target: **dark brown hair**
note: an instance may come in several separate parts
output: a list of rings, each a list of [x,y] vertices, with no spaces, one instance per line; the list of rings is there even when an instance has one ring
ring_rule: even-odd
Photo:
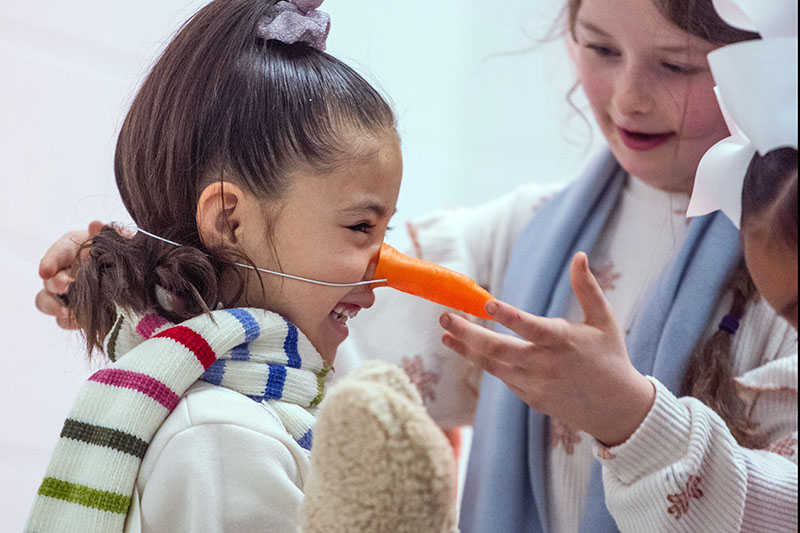
[[[734,381],[731,352],[734,333],[721,325],[692,355],[680,390],[680,396],[694,396],[715,411],[726,424],[734,437],[741,446],[752,448],[758,448],[763,444],[757,435],[755,426],[749,417],[744,404],[737,394],[736,385]],[[732,301],[727,315],[737,322],[742,318],[747,304],[751,302],[757,293],[745,266],[742,262],[733,273],[728,283],[728,289],[732,294]]]
[[[387,102],[359,74],[335,58],[303,43],[289,44],[260,38],[255,28],[276,0],[215,0],[201,9],[184,24],[154,65],[132,103],[118,138],[115,160],[115,178],[125,206],[138,227],[187,246],[175,247],[139,233],[131,238],[121,236],[114,228],[106,227],[87,245],[89,260],[83,263],[69,292],[69,308],[86,335],[89,350],[102,348],[103,340],[115,321],[118,306],[137,312],[153,309],[178,322],[214,308],[220,299],[222,273],[236,271],[231,261],[243,259],[228,251],[207,249],[200,240],[196,223],[197,201],[204,187],[215,181],[233,182],[257,196],[278,200],[287,188],[287,173],[300,163],[325,171],[348,157],[356,157],[350,140],[354,134],[377,136],[394,131],[395,118]],[[174,297],[167,307],[156,295],[159,285]],[[238,274],[240,296],[243,290],[243,277]]]
[[[761,214],[770,206],[774,206],[776,230],[771,234],[783,238],[787,244],[796,247],[798,236],[798,191],[797,186],[798,152],[795,148],[780,148],[763,155],[755,154],[751,161],[744,179],[742,195],[742,218],[741,223],[744,230],[752,218]]]
[[[676,26],[690,34],[715,44],[721,45],[759,38],[757,34],[728,26],[718,15],[711,0],[648,0],[653,3],[662,15]],[[573,36],[578,12],[583,0],[567,0],[567,29]]]
[[[744,404],[737,396],[733,379],[730,353],[732,342],[732,334],[720,328],[693,356],[683,382],[681,393],[697,397],[714,409],[726,423],[739,444],[749,448],[758,448],[764,445],[762,437],[757,434],[757,428],[744,411]],[[761,156],[757,154],[752,159],[745,177],[742,193],[742,230],[756,216],[763,213],[767,207],[775,205],[776,211],[777,234],[792,246],[797,247],[797,150],[790,148],[782,148]],[[758,294],[743,263],[731,277],[730,288],[733,294],[733,300],[728,315],[741,320],[747,303]]]

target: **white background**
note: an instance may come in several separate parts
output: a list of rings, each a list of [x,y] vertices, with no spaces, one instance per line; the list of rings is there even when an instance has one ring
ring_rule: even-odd
[[[116,134],[131,98],[151,62],[180,23],[205,2],[184,0],[71,0],[0,0],[0,263],[3,385],[0,389],[0,527],[6,531],[21,531],[31,502],[77,387],[92,371],[83,354],[80,336],[58,330],[53,321],[35,311],[32,299],[41,286],[36,267],[45,249],[66,230],[85,226],[89,220],[128,220],[115,189],[111,163]],[[529,180],[561,180],[574,176],[600,138],[567,104],[566,94],[575,79],[562,43],[536,44],[550,29],[562,4],[557,0],[489,2],[485,0],[328,0],[323,7],[333,17],[328,51],[353,65],[394,102],[404,149],[405,177],[390,242],[402,246],[404,221],[444,205],[474,205]]]

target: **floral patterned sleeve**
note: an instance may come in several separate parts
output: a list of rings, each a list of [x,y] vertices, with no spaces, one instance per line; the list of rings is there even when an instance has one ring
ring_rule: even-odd
[[[752,368],[743,371],[736,379],[739,395],[764,444],[762,450],[740,447],[723,421],[713,410],[694,398],[678,398],[656,380],[651,378],[656,388],[656,399],[650,412],[635,433],[623,444],[609,449],[595,443],[595,452],[603,467],[603,476],[607,505],[622,531],[693,531],[716,532],[739,531],[796,531],[798,521],[797,504],[797,335],[781,319],[757,322],[750,337],[738,343],[738,356],[747,351],[758,353],[760,357]],[[766,317],[768,311],[762,301],[752,313]],[[764,343],[756,339],[755,329],[770,334]]]
[[[397,364],[405,370],[418,388],[428,411],[441,427],[448,428],[471,424],[477,400],[480,372],[469,362],[443,346],[440,340],[443,332],[438,323],[439,316],[448,308],[387,288],[376,289],[376,303],[371,309],[362,311],[351,323],[351,336],[340,348],[336,371],[342,373],[368,359],[379,359]],[[538,207],[564,185],[529,184],[486,204],[470,208],[442,209],[406,225],[412,246],[403,252],[442,265],[468,275],[493,294],[499,297],[506,264],[515,238]]]

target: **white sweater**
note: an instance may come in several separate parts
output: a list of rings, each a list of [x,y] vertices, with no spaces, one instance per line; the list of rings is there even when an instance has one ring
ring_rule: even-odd
[[[634,531],[674,530],[699,531],[726,531],[727,524],[753,520],[766,525],[763,513],[778,516],[756,496],[743,506],[746,496],[758,494],[771,488],[770,473],[776,461],[784,460],[774,453],[746,451],[732,443],[730,434],[724,426],[711,433],[703,425],[692,425],[690,432],[682,432],[683,423],[672,415],[657,416],[669,393],[659,386],[658,400],[648,418],[625,446],[644,440],[649,454],[655,444],[664,448],[659,454],[674,459],[668,465],[656,461],[652,471],[638,471],[638,477],[620,476],[621,482],[609,481],[619,475],[611,463],[624,467],[626,454],[614,449],[615,461],[605,461],[606,496],[611,512],[623,529]],[[374,353],[405,368],[418,385],[430,414],[445,428],[471,423],[477,399],[480,372],[442,345],[438,318],[445,308],[387,289],[380,289],[375,306],[352,321],[351,338],[343,348],[353,353]],[[514,240],[538,207],[563,186],[530,184],[481,207],[442,210],[408,226],[416,255],[469,275],[498,297],[502,292],[502,280]],[[786,454],[790,450],[795,462],[785,461],[787,473],[790,496],[797,500],[796,437],[797,423],[796,386],[797,333],[762,301],[750,305],[733,343],[734,374],[741,377],[743,396],[769,386],[766,368],[773,361],[782,361],[777,371],[786,386],[783,394],[764,394],[752,399],[753,417]],[[550,447],[551,478],[558,479],[549,484],[553,532],[576,531],[584,500],[594,440],[568,428],[551,426],[551,434],[559,434]],[[651,209],[659,209],[672,231],[659,238],[663,245],[647,252],[656,257],[679,247],[684,235],[681,228],[685,198],[658,198],[661,192],[634,184],[628,192],[628,213],[645,213],[653,221],[658,214]],[[705,496],[691,499],[689,512],[677,517],[668,510],[686,487],[688,469],[681,475],[678,467],[690,451],[697,461],[707,460],[718,470],[742,472],[742,465],[734,459],[744,454],[752,471],[749,476],[721,475],[703,478],[700,488]],[[597,245],[614,255],[652,237],[639,231],[625,231],[633,227],[618,219],[611,222]],[[592,269],[624,294],[639,294],[642,290],[626,289],[622,278],[601,264]],[[712,420],[717,415],[694,399],[675,400],[686,412]],[[624,307],[623,326],[636,312],[636,302],[620,300],[607,292],[614,306]],[[659,273],[646,267],[626,282],[635,284],[648,283]],[[707,504],[734,522],[717,522],[699,509]],[[722,298],[715,319],[709,326],[709,335],[728,309],[730,298]],[[703,441],[708,447],[701,452],[688,444]],[[632,464],[650,464],[633,455]],[[723,455],[726,461],[710,461]]]
[[[311,456],[289,434],[271,408],[232,390],[198,381],[188,391],[157,432],[144,457],[136,483],[133,504],[126,523],[126,533],[151,532],[245,532],[296,533],[299,524],[298,509],[303,497],[303,485],[309,474]]]

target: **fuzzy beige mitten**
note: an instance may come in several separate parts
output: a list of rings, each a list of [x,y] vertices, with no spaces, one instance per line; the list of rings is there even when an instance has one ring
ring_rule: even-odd
[[[314,430],[314,440],[311,457],[312,473],[304,488],[305,497],[301,512],[301,532],[306,533],[372,532],[401,533],[456,533],[456,466],[449,443],[438,427],[424,410],[419,393],[402,370],[394,365],[373,361],[365,364],[333,387],[321,405]]]

